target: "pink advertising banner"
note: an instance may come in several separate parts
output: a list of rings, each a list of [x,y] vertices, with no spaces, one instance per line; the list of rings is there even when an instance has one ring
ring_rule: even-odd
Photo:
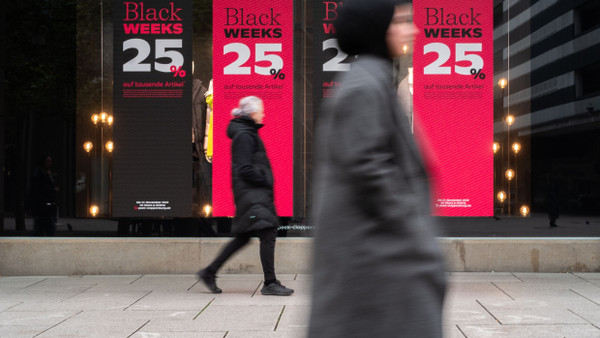
[[[493,0],[446,1],[442,0],[414,0],[414,21],[419,30],[414,47],[414,100],[415,128],[426,145],[426,161],[433,178],[433,214],[439,216],[493,216],[493,73]]]
[[[231,119],[231,110],[237,107],[241,98],[252,95],[263,99],[265,110],[264,126],[259,132],[265,144],[266,150],[272,166],[275,182],[275,205],[279,216],[293,216],[293,28],[293,0],[272,1],[268,0],[240,0],[236,1],[214,0],[213,5],[213,132],[214,143],[213,164],[213,216],[220,217],[234,216],[235,210],[231,183],[231,141],[226,134],[227,127]]]

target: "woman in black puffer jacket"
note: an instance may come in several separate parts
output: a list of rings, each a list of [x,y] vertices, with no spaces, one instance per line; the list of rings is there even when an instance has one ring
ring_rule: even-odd
[[[208,267],[198,272],[199,277],[213,293],[222,293],[221,289],[217,287],[215,280],[215,274],[231,255],[247,244],[251,236],[258,236],[260,240],[260,255],[265,279],[264,286],[260,292],[264,295],[291,295],[293,290],[285,287],[276,278],[274,267],[274,252],[277,233],[278,219],[274,205],[273,188],[273,176],[269,160],[264,145],[257,131],[263,126],[264,106],[260,98],[251,95],[240,100],[239,107],[232,111],[233,118],[230,123],[227,132],[232,141],[232,169],[233,191],[236,208],[236,215],[233,222],[232,231],[236,236]]]

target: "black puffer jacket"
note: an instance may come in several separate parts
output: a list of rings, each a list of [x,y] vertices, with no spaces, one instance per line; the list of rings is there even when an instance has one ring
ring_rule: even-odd
[[[273,175],[269,160],[263,143],[258,134],[258,130],[263,125],[258,125],[250,117],[240,117],[231,120],[227,132],[232,141],[232,169],[233,191],[236,208],[236,214],[233,221],[232,232],[238,234],[278,226],[278,219],[274,205],[273,184]]]

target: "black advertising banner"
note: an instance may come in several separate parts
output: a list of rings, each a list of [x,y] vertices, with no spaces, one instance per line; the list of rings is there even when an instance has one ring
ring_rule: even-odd
[[[348,71],[350,68],[350,59],[348,55],[340,50],[335,35],[335,30],[333,24],[337,17],[338,10],[343,5],[343,1],[323,1],[321,0],[316,2],[313,32],[314,32],[314,63],[313,74],[314,80],[313,84],[314,92],[314,106],[316,110],[315,118],[318,118],[320,107],[324,99],[334,96],[336,90],[340,88],[341,83],[335,81],[336,75],[340,72]]]
[[[114,4],[114,143],[112,181],[112,217],[149,217],[172,216],[185,217],[192,215],[192,162],[191,155],[192,131],[192,2],[183,0],[164,1],[146,0],[137,2],[116,0]]]

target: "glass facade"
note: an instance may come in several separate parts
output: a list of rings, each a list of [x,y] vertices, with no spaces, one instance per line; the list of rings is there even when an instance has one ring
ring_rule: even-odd
[[[57,236],[216,236],[229,234],[231,217],[213,217],[216,178],[223,172],[212,170],[218,160],[218,146],[213,155],[212,110],[233,108],[213,107],[211,93],[216,61],[222,62],[227,56],[214,48],[215,31],[224,29],[213,22],[215,3],[210,0],[193,0],[190,16],[192,33],[188,43],[193,61],[182,68],[187,72],[189,109],[183,114],[190,127],[185,130],[172,130],[157,138],[135,139],[151,121],[138,120],[126,133],[118,124],[124,120],[123,110],[114,109],[122,99],[116,74],[123,68],[114,61],[125,51],[114,36],[122,23],[114,6],[122,6],[123,1],[44,1],[2,2],[2,109],[0,117],[0,165],[4,169],[0,182],[0,233],[7,236],[32,234],[34,221],[31,205],[35,182],[33,174],[48,154],[52,159],[51,180],[56,187]],[[489,1],[493,11],[493,74],[487,73],[488,81],[493,77],[493,115],[493,143],[488,146],[493,163],[493,185],[486,197],[493,207],[493,217],[440,217],[446,236],[529,236],[533,237],[576,236],[597,237],[600,233],[600,5],[597,1],[504,1]],[[293,166],[289,167],[291,212],[281,215],[280,236],[310,236],[310,200],[313,153],[312,139],[322,101],[335,94],[335,74],[350,66],[351,58],[341,54],[332,40],[330,28],[338,1],[289,0],[294,12],[289,14],[293,24],[293,51],[282,51],[293,56],[293,67],[273,68],[264,83],[283,84],[283,75],[291,79],[293,97],[278,98],[288,101],[292,126],[277,133],[291,134]],[[190,205],[182,212],[137,215],[126,210],[152,209],[167,210],[175,201],[142,196],[133,204],[123,205],[121,177],[131,164],[118,153],[126,146],[140,148],[159,159],[169,152],[170,134],[185,134],[185,158],[181,158],[185,175],[141,182],[165,191],[181,180],[190,187],[180,195]],[[413,68],[425,54],[408,45],[405,56],[394,60],[394,82],[413,93]],[[141,173],[156,166],[167,172],[179,163],[136,163]],[[220,6],[233,11],[236,4],[219,1]],[[478,184],[475,178],[459,183],[465,186]],[[271,12],[271,24],[277,25],[277,15]],[[402,102],[412,114],[413,102]],[[216,92],[222,91],[224,85],[215,83]],[[123,54],[128,61],[136,55]],[[227,21],[238,17],[228,13]],[[138,185],[128,191],[143,190]],[[444,111],[443,102],[437,110]],[[165,61],[157,56],[156,63]]]

